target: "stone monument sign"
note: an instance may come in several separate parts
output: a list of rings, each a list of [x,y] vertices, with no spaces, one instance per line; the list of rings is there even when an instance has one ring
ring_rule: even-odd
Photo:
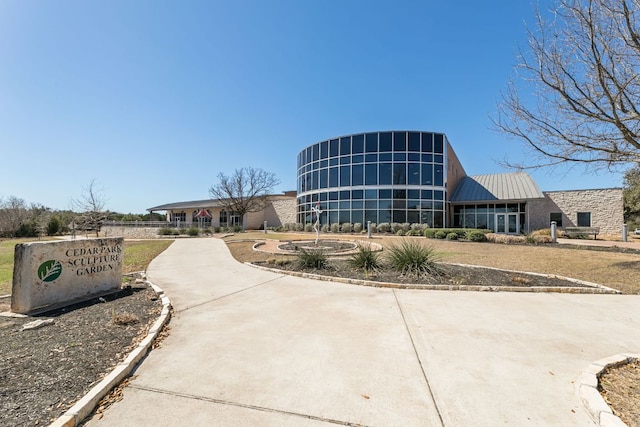
[[[56,306],[85,299],[120,289],[122,279],[123,238],[103,238],[82,240],[37,242],[16,244],[11,305],[12,312],[27,313],[49,306]]]

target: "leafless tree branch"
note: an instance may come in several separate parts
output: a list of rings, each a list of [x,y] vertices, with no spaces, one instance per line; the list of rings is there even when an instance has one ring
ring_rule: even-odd
[[[77,218],[77,222],[80,229],[93,230],[96,232],[96,238],[99,234],[100,228],[108,216],[108,212],[105,211],[106,199],[103,188],[98,187],[95,179],[92,179],[88,186],[83,187],[81,195],[77,198],[72,200],[72,204],[79,214]]]
[[[273,173],[268,172],[258,168],[247,167],[239,169],[236,169],[230,177],[222,173],[218,173],[218,183],[211,186],[209,190],[211,197],[218,200],[226,210],[236,212],[240,217],[244,228],[244,216],[250,212],[256,212],[264,209],[268,202],[267,197],[280,182]]]
[[[495,128],[525,143],[533,155],[527,165],[505,162],[510,167],[531,168],[568,163],[584,164],[596,168],[609,168],[620,164],[640,162],[640,0],[559,0],[549,20],[538,13],[535,28],[528,31],[529,38],[528,49],[518,55],[517,74],[524,84],[518,85],[512,80],[501,95],[496,118],[492,118]]]

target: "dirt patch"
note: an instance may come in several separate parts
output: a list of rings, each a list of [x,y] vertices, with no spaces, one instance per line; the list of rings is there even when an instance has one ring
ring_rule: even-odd
[[[636,360],[630,363],[606,370],[599,380],[601,394],[612,409],[614,414],[619,417],[630,427],[640,427],[640,362]]]
[[[125,288],[119,293],[43,314],[37,317],[18,318],[0,317],[0,417],[3,425],[22,426],[46,425],[60,416],[126,357],[146,334],[161,312],[162,304],[152,289],[142,285]],[[23,330],[23,325],[38,320],[53,319],[53,324],[35,329]]]

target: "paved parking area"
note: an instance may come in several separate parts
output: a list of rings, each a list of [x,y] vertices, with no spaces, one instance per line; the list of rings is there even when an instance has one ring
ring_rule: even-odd
[[[211,426],[287,426],[354,425],[377,426],[594,426],[576,392],[581,371],[594,361],[620,352],[638,353],[640,340],[640,296],[461,292],[381,289],[303,279],[255,269],[235,262],[221,240],[205,238],[178,240],[149,266],[149,279],[163,288],[175,307],[170,336],[146,358],[124,393],[124,399],[108,410],[100,420],[90,421],[90,426]]]

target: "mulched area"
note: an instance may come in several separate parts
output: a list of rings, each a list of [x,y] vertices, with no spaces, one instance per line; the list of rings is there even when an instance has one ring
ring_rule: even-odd
[[[514,272],[471,266],[464,266],[449,264],[438,264],[439,274],[423,274],[418,277],[412,274],[402,275],[395,271],[387,268],[369,272],[351,267],[347,261],[338,259],[332,259],[326,268],[318,269],[305,269],[298,266],[297,262],[293,261],[276,265],[265,263],[255,263],[288,271],[295,271],[334,277],[410,285],[437,285],[462,286],[511,287],[523,288],[538,287],[575,287],[590,288],[590,286],[583,284],[552,276],[545,276]]]
[[[607,369],[599,379],[601,393],[603,397],[612,409],[615,415],[619,417],[630,427],[640,427],[640,361],[636,360],[629,363],[613,368]]]
[[[142,284],[124,287],[120,292],[37,316],[24,318],[0,317],[0,424],[4,426],[38,426],[47,425],[59,417],[125,358],[146,334],[161,312],[162,304],[152,289]],[[23,330],[23,325],[30,321],[52,319],[53,324],[36,329]]]

